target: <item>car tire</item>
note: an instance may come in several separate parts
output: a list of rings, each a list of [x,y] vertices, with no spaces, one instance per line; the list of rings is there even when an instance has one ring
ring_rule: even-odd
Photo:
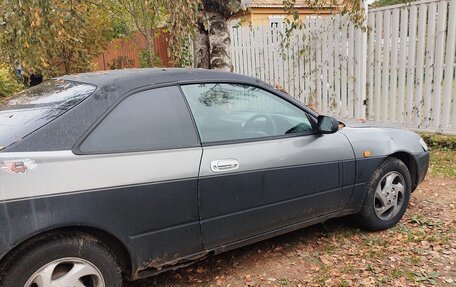
[[[409,203],[411,192],[411,180],[410,173],[407,167],[401,160],[392,157],[388,157],[377,167],[367,184],[367,189],[365,198],[361,210],[356,218],[360,226],[365,229],[373,231],[378,231],[390,228],[397,224],[404,214]]]
[[[20,247],[7,257],[1,268],[0,275],[0,286],[17,287],[33,287],[52,286],[49,282],[45,285],[48,280],[51,280],[53,286],[122,287],[122,274],[118,263],[113,253],[104,244],[94,237],[85,233],[67,232],[59,232],[45,235],[34,239],[24,246]],[[82,285],[75,284],[76,280],[82,282]]]

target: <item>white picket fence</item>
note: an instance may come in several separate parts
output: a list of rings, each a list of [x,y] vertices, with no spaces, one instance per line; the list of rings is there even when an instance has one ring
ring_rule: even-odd
[[[373,9],[368,13],[367,21],[369,29],[365,32],[358,28],[346,17],[338,15],[327,17],[309,17],[304,22],[304,29],[294,31],[288,46],[281,31],[266,26],[236,27],[231,28],[232,42],[232,58],[235,72],[256,77],[285,89],[292,95],[324,114],[330,114],[343,118],[361,118],[393,126],[448,133],[456,133],[456,92],[455,69],[456,0],[424,0],[409,4]]]
[[[256,77],[285,89],[292,95],[322,112],[347,117],[363,117],[365,113],[362,88],[365,84],[363,74],[362,66],[357,64],[360,60],[360,52],[355,49],[362,46],[358,43],[362,40],[363,34],[354,24],[344,17],[326,17],[324,18],[309,18],[305,20],[305,28],[294,32],[287,46],[281,31],[264,26],[233,28],[232,33],[232,56],[235,72]]]

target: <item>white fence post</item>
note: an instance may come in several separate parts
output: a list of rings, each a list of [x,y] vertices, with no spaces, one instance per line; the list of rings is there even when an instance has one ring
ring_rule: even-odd
[[[407,42],[408,47],[407,68],[407,91],[405,95],[407,100],[406,101],[406,113],[407,127],[410,127],[412,120],[412,115],[414,106],[413,100],[415,96],[415,65],[416,43],[416,35],[417,13],[417,5],[412,5],[409,12],[410,17]]]
[[[454,68],[456,33],[456,1],[451,1],[449,8],[449,15],[451,15],[448,20],[448,29],[446,49],[445,69],[444,88],[444,97],[443,108],[444,106],[442,127],[444,130],[450,128],[450,117],[452,105],[451,106],[451,101],[453,101],[453,129],[456,129],[456,101],[454,87]]]

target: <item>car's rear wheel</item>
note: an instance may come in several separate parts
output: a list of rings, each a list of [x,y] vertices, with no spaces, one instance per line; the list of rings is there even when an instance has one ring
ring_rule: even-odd
[[[397,224],[404,214],[409,202],[411,191],[411,179],[409,171],[407,167],[401,160],[394,158],[387,158],[375,171],[367,184],[367,193],[361,211],[358,215],[358,221],[362,227],[374,231],[387,229]]]
[[[55,233],[33,241],[32,243],[15,251],[13,255],[8,258],[6,264],[2,269],[2,273],[0,281],[0,286],[23,287],[45,287],[64,286],[87,287],[122,287],[122,277],[120,268],[114,255],[104,244],[92,236],[84,234],[64,233]]]

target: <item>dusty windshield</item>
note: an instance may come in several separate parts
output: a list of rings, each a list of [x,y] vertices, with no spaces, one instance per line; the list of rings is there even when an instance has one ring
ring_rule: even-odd
[[[86,84],[73,82],[57,79],[53,79],[17,94],[0,105],[0,150],[23,138],[32,132],[55,119],[79,103],[95,91],[96,87]]]

